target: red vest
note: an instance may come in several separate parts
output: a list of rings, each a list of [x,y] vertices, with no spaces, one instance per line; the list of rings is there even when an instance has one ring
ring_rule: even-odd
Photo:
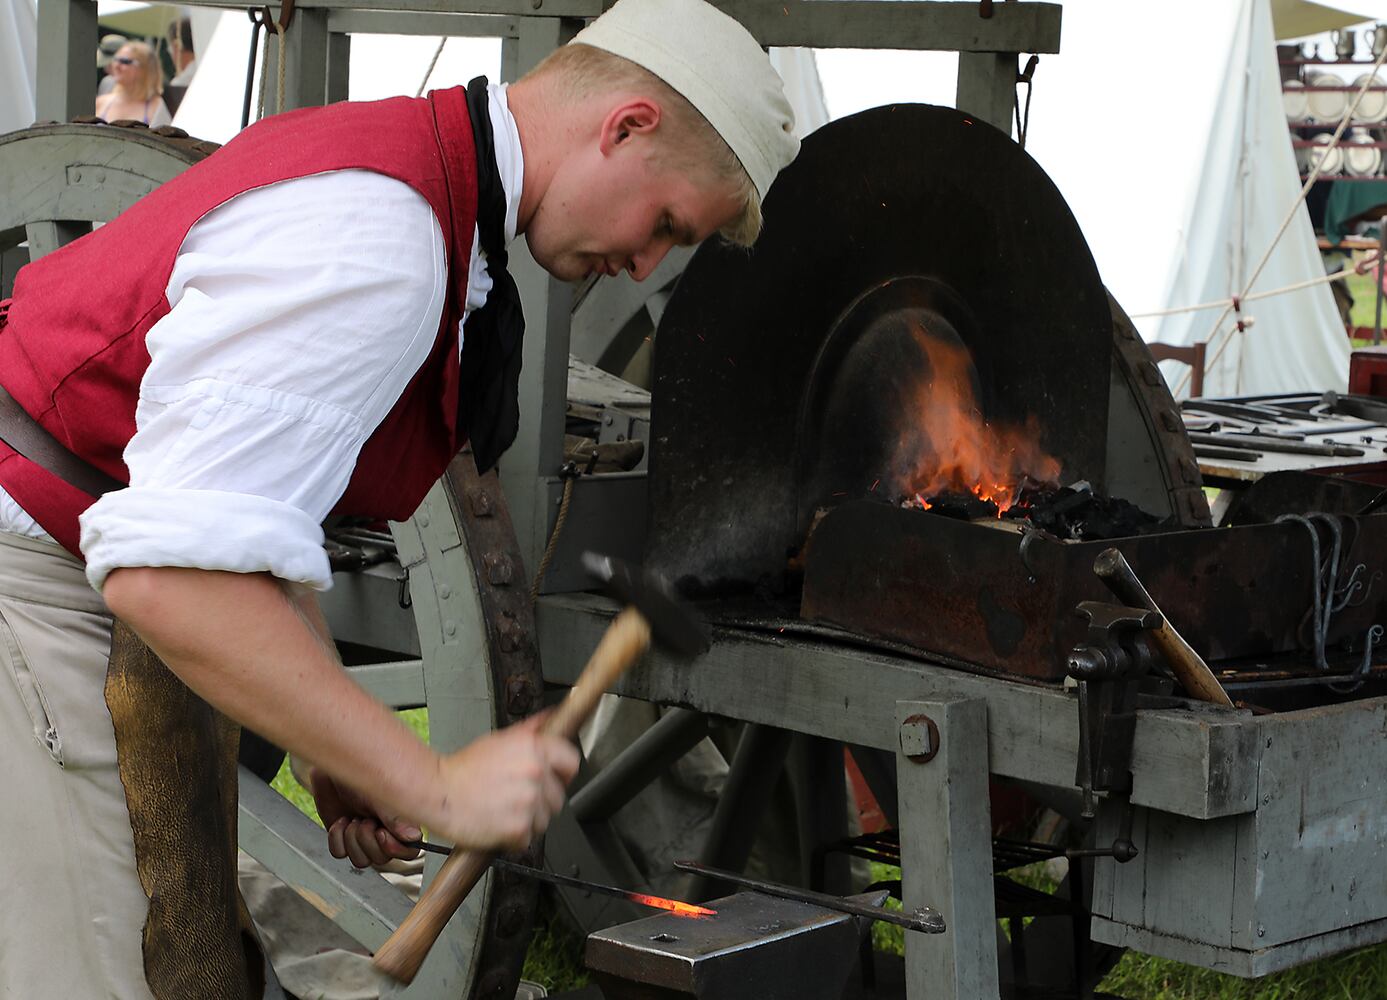
[[[397,98],[371,103],[347,103],[280,114],[250,127],[217,152],[151,193],[109,224],[20,270],[6,322],[0,329],[0,382],[31,415],[72,452],[121,481],[129,481],[122,452],[135,431],[135,411],[140,383],[150,361],[145,334],[171,308],[164,294],[178,251],[189,229],[204,215],[238,194],[283,180],[339,169],[366,168],[408,183],[430,203],[442,230],[450,267],[447,298],[433,350],[389,414],[364,445],[345,493],[333,513],[407,519],[462,445],[457,428],[458,366],[457,327],[463,313],[477,202],[475,146],[463,88],[453,88],[419,99]],[[78,515],[95,500],[0,443],[0,485],[67,550],[78,553]]]

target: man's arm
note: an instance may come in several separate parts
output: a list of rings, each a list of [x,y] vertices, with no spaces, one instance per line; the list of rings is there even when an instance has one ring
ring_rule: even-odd
[[[277,579],[265,574],[239,574],[194,569],[129,567],[112,571],[102,591],[110,610],[134,629],[184,682],[213,706],[370,799],[378,807],[436,831],[454,842],[473,848],[515,848],[525,845],[563,804],[563,788],[576,770],[577,752],[569,743],[540,735],[534,726],[513,727],[482,738],[444,758],[420,741],[394,714],[353,682]]]

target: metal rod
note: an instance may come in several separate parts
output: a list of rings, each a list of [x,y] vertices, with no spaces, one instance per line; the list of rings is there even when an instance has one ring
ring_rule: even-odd
[[[519,864],[494,857],[490,866],[499,870],[509,871],[527,878],[576,889],[586,892],[613,897],[656,909],[660,909],[688,916],[710,916],[716,914],[715,910],[678,900],[646,894],[585,880]],[[446,856],[453,853],[453,848],[422,841],[403,841],[404,846]]]
[[[1372,342],[1374,346],[1380,345],[1382,338],[1382,322],[1384,291],[1383,286],[1384,272],[1384,254],[1387,254],[1387,215],[1379,219],[1378,258],[1378,265],[1376,270],[1375,291],[1375,321]]]
[[[701,713],[677,707],[669,710],[570,798],[570,807],[579,823],[587,823],[607,819],[623,807],[667,768],[690,750],[708,734],[707,717]]]
[[[674,868],[697,875],[701,878],[744,887],[764,894],[820,906],[824,908],[890,923],[924,933],[942,933],[946,930],[943,916],[930,907],[921,907],[911,912],[897,911],[857,902],[837,896],[777,884],[689,861],[675,861]]]
[[[1196,432],[1192,431],[1187,433],[1191,441],[1197,444],[1215,445],[1253,451],[1345,457],[1360,457],[1366,453],[1359,448],[1335,444],[1316,444],[1282,439],[1264,435]]]
[[[1260,452],[1203,445],[1196,445],[1193,449],[1196,457],[1201,458],[1217,459],[1241,462],[1255,462],[1263,456]]]

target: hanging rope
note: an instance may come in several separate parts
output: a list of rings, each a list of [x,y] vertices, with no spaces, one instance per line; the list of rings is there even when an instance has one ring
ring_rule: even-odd
[[[448,35],[440,38],[426,71],[415,94],[416,98],[422,96],[430,78],[438,62],[444,47],[448,39]]]
[[[276,101],[275,114],[284,111],[286,82],[286,60],[285,33],[294,16],[294,0],[283,0],[280,18],[271,20],[267,6],[264,15],[266,22],[274,27],[278,42]],[[265,38],[261,70],[257,120],[263,119],[265,111],[268,67],[268,55],[269,37],[267,32]]]
[[[1349,122],[1353,120],[1360,103],[1387,57],[1386,47],[1375,61],[1369,73],[1364,75],[1364,82],[1358,89],[1321,155],[1303,185],[1299,194],[1283,219],[1275,235],[1245,284],[1240,295],[1234,296],[1227,301],[1223,310],[1212,325],[1212,333],[1206,341],[1212,345],[1217,338],[1225,320],[1238,304],[1249,299],[1249,292],[1265,268],[1275,250],[1319,176],[1329,151],[1336,148]],[[1228,330],[1206,363],[1206,371],[1211,370],[1233,340],[1233,333],[1242,331],[1244,324],[1238,324]],[[1178,382],[1172,394],[1177,396],[1187,387],[1193,373],[1190,369]]]

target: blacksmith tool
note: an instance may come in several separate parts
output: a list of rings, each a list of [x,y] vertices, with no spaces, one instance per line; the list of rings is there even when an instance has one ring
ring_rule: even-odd
[[[910,912],[893,910],[877,905],[870,905],[852,897],[845,897],[787,886],[708,866],[692,861],[676,861],[673,866],[679,870],[695,874],[705,878],[747,888],[764,894],[805,903],[899,926],[924,933],[943,933],[946,928],[943,916],[929,907],[920,907]]]
[[[1151,639],[1167,660],[1176,676],[1189,695],[1196,699],[1231,708],[1233,703],[1203,659],[1161,614],[1162,620],[1159,626],[1151,630]],[[1098,555],[1094,564],[1094,572],[1124,604],[1161,613],[1159,608],[1120,551],[1109,547]]]
[[[614,619],[570,691],[543,724],[544,733],[574,739],[602,695],[643,655],[654,637],[677,655],[693,656],[708,648],[708,638],[704,627],[664,581],[650,574],[639,573],[614,558],[584,553],[583,566],[627,605]],[[452,854],[422,894],[416,906],[373,957],[375,967],[406,985],[413,980],[438,935],[493,861],[492,852],[459,851]]]
[[[594,932],[587,937],[583,963],[595,974],[603,995],[611,1000],[650,1000],[653,996],[673,1000],[762,1000],[787,997],[796,1000],[841,1000],[870,922],[836,910],[754,892],[741,892],[711,902],[719,914],[706,920],[683,920],[662,913]],[[855,898],[868,906],[883,903],[888,894],[884,889]]]
[[[514,873],[522,877],[576,889],[586,893],[608,896],[651,908],[664,910],[684,917],[702,917],[715,915],[717,911],[697,904],[623,889],[504,860],[494,857],[491,861],[492,868]],[[423,841],[403,841],[404,846],[450,857],[454,852],[454,848]]]

